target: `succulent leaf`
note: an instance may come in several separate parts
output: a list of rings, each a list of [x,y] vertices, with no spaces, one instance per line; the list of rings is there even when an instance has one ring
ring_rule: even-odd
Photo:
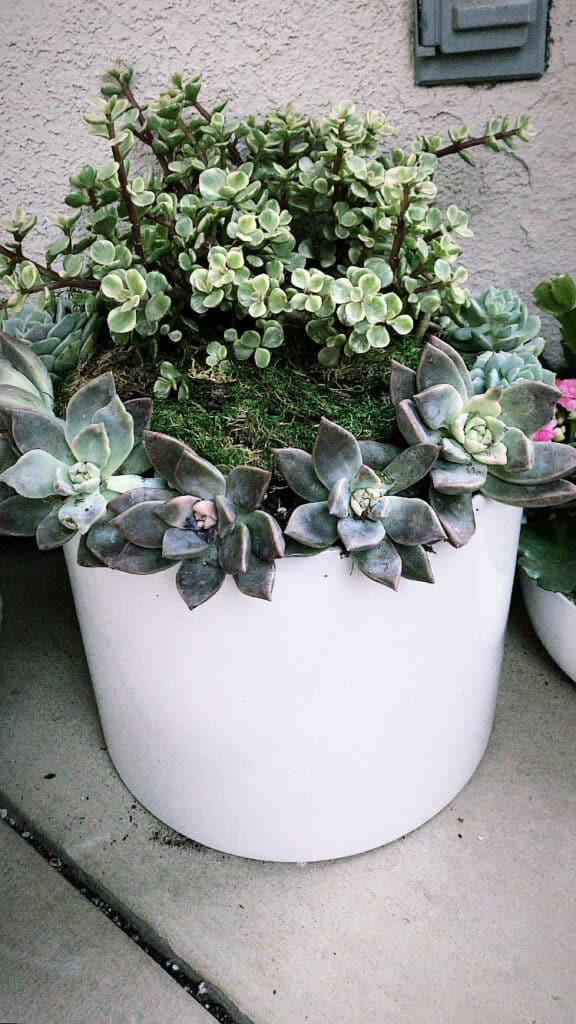
[[[118,515],[112,520],[110,525],[119,530],[126,539],[133,544],[146,548],[161,548],[166,528],[165,524],[156,513],[158,508],[163,503],[152,500],[134,505]]]
[[[59,519],[59,508],[54,508],[49,514],[45,516],[39,524],[36,533],[36,542],[39,550],[51,550],[62,546],[71,540],[75,532],[64,526]]]
[[[423,353],[416,373],[417,389],[421,392],[439,385],[451,385],[457,392],[464,403],[473,392],[473,385],[467,369],[459,369],[446,351],[428,342],[424,347]]]
[[[45,517],[50,514],[52,507],[48,502],[25,497],[16,494],[9,497],[0,503],[0,534],[8,536],[19,536],[23,537],[34,536],[40,524]]]
[[[356,550],[353,555],[354,565],[367,577],[394,590],[398,590],[402,569],[402,562],[401,557],[395,546],[386,537],[377,544],[365,550]]]
[[[431,471],[431,479],[434,489],[444,494],[451,495],[477,492],[482,488],[486,480],[487,468],[479,464],[468,463],[464,464],[459,464],[439,459]]]
[[[134,447],[135,439],[134,422],[130,414],[119,398],[115,396],[108,405],[98,411],[93,418],[93,422],[104,426],[108,440],[110,452],[107,461],[98,464],[102,466],[102,472],[105,477],[115,474],[124,464]]]
[[[381,522],[368,519],[349,518],[338,519],[337,526],[338,535],[345,548],[349,552],[361,551],[379,544],[385,537],[385,529]]]
[[[196,495],[201,498],[213,498],[217,495],[224,494],[226,489],[226,480],[219,470],[210,463],[203,459],[190,449],[185,448],[176,467],[175,477],[178,488],[184,493]]]
[[[254,510],[245,520],[250,532],[253,553],[261,560],[268,561],[283,557],[285,550],[285,543],[281,528],[274,518],[262,510]]]
[[[417,391],[416,373],[412,370],[397,361],[393,359],[391,362],[390,385],[390,395],[392,402],[395,406],[406,399],[411,399]]]
[[[212,545],[205,554],[195,559],[189,559],[182,561],[177,573],[176,582],[179,593],[191,610],[195,609],[215,595],[221,587],[226,575],[218,563],[218,557],[215,549]]]
[[[231,470],[226,481],[226,495],[234,504],[247,511],[253,511],[259,507],[264,499],[271,480],[271,473],[253,466],[240,466]]]
[[[556,388],[540,382],[533,382],[523,381],[509,387],[503,391],[500,401],[501,411],[499,418],[508,426],[517,428],[530,437],[549,422],[554,416],[555,406],[560,394]]]
[[[358,443],[351,433],[328,420],[322,416],[312,453],[312,459],[317,476],[323,485],[329,489],[342,477],[352,480],[362,464],[362,457]]]
[[[362,458],[363,464],[367,466],[377,474],[381,476],[393,460],[400,454],[401,450],[397,445],[387,444],[369,440],[361,440],[358,442]]]
[[[392,541],[405,545],[414,544],[418,545],[431,544],[441,540],[445,540],[446,536],[435,512],[425,501],[416,498],[396,497],[390,497],[389,506],[385,521],[386,534]]]
[[[225,573],[233,575],[244,573],[247,571],[252,548],[250,532],[245,523],[237,522],[228,530],[219,543],[218,550],[220,565]]]
[[[102,423],[93,423],[82,428],[72,441],[70,447],[78,462],[90,462],[102,468],[110,457],[111,450],[107,432]]]
[[[531,485],[527,484],[511,483],[500,479],[494,475],[490,473],[482,492],[488,497],[500,502],[522,508],[542,508],[565,504],[576,499],[576,485],[567,480],[555,480],[545,483]]]
[[[406,546],[396,543],[395,546],[400,556],[402,565],[402,576],[408,579],[420,582],[433,583],[435,582],[430,563],[429,556],[423,547],[416,545]]]
[[[290,488],[299,496],[310,502],[326,501],[328,495],[328,490],[317,477],[312,457],[310,454],[300,449],[292,448],[272,450],[279,469]]]
[[[338,536],[336,519],[328,512],[328,501],[314,502],[297,507],[292,514],[285,529],[285,535],[299,542],[318,549],[324,549],[334,544]]]
[[[83,428],[92,424],[97,413],[111,402],[116,395],[114,380],[112,373],[108,372],[92,380],[75,392],[68,403],[65,424],[65,433],[69,446]]]
[[[429,496],[430,504],[436,513],[449,542],[454,547],[459,548],[468,543],[474,534],[476,527],[474,510],[471,495],[467,493],[455,495],[437,492],[432,488]]]
[[[164,534],[162,544],[162,551],[163,557],[175,561],[180,561],[187,558],[195,557],[202,554],[206,551],[207,544],[201,533],[177,528],[168,528]]]
[[[381,472],[386,488],[387,494],[393,495],[412,487],[429,473],[437,461],[440,451],[439,445],[417,444],[400,452]]]
[[[252,554],[245,572],[234,577],[238,589],[246,596],[271,601],[276,569],[274,561],[265,561]]]
[[[45,450],[60,462],[72,464],[73,460],[69,447],[66,441],[62,422],[51,416],[30,410],[16,410],[11,415],[11,434],[18,449],[22,453],[37,449]]]
[[[144,429],[143,438],[145,451],[151,464],[161,478],[164,478],[171,489],[178,490],[178,486],[176,478],[176,469],[186,446],[181,442],[165,434]]]
[[[576,448],[566,444],[554,442],[539,442],[532,445],[532,465],[520,470],[511,471],[510,466],[496,467],[493,472],[497,477],[515,484],[538,484],[547,483],[564,476],[568,476],[576,471]]]
[[[17,463],[0,474],[0,480],[15,490],[18,494],[30,499],[41,499],[55,494],[57,472],[60,466],[60,462],[47,452],[36,449],[27,452],[21,456]]]

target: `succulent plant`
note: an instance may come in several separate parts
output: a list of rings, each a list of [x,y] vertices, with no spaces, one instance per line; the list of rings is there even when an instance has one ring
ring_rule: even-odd
[[[144,484],[141,474],[150,467],[141,443],[143,429],[149,424],[152,407],[150,399],[136,399],[123,404],[117,395],[112,374],[108,373],[93,380],[77,391],[69,402],[65,420],[60,420],[46,412],[28,408],[10,409],[9,441],[20,457],[0,473],[0,482],[17,492],[0,503],[0,534],[35,537],[41,550],[63,546],[76,534],[84,535],[105,515],[107,502],[116,495]]]
[[[571,276],[567,274],[553,276],[549,281],[542,281],[534,290],[534,298],[538,307],[545,312],[550,314],[558,321],[561,331],[565,359],[572,373],[576,373],[576,284]]]
[[[43,362],[34,354],[29,344],[17,340],[8,334],[0,331],[0,424],[6,417],[7,413],[14,409],[31,409],[48,414],[52,414],[54,402],[54,391],[50,376]]]
[[[318,550],[329,548],[339,541],[360,571],[367,577],[396,590],[401,576],[422,581],[434,582],[424,545],[445,539],[445,533],[433,509],[424,500],[400,495],[426,476],[436,461],[440,450],[436,444],[417,444],[405,450],[371,441],[358,442],[351,433],[322,417],[312,454],[295,448],[273,450],[278,466],[291,490],[308,502],[297,507],[290,517],[285,534],[299,544]]]
[[[3,323],[3,331],[21,341],[29,344],[33,352],[40,357],[50,373],[59,376],[86,362],[94,350],[94,332],[97,320],[96,313],[89,316],[82,312],[72,312],[69,302],[61,299],[55,300],[52,295],[50,302],[36,306],[24,306],[21,311],[10,316]]]
[[[446,337],[453,347],[464,352],[511,352],[523,346],[525,350],[535,356],[539,356],[544,347],[544,339],[539,336],[541,322],[539,317],[529,314],[527,307],[518,296],[510,290],[504,290],[490,287],[470,298],[469,303],[459,307],[457,315],[445,328]]]
[[[109,507],[115,516],[87,539],[93,554],[108,566],[130,572],[149,571],[150,559],[155,559],[158,569],[180,563],[176,578],[178,590],[190,609],[198,607],[219,590],[227,574],[232,575],[239,590],[245,595],[270,600],[275,577],[275,559],[283,557],[285,544],[280,527],[273,517],[259,508],[270,482],[271,474],[257,467],[241,466],[232,470],[227,477],[181,442],[161,433],[145,431],[144,448],[154,469],[166,482],[167,491],[155,492],[145,486],[110,502]]]
[[[498,386],[507,387],[522,380],[533,381],[540,381],[551,386],[555,385],[555,374],[551,371],[544,368],[537,357],[528,349],[522,346],[510,353],[504,352],[483,352],[478,355],[470,372],[473,387],[475,394],[481,394],[490,389]]]
[[[474,394],[472,380],[462,358],[451,346],[437,338],[431,338],[425,346],[416,372],[394,361],[391,376],[391,395],[395,405],[398,425],[408,444],[426,443],[440,446],[441,453],[431,472],[430,500],[452,544],[458,547],[470,540],[475,528],[471,494],[479,492],[500,502],[523,507],[540,507],[564,503],[576,497],[576,486],[564,478],[576,469],[576,450],[554,442],[535,444],[529,439],[552,418],[559,391],[547,383],[523,380],[506,388],[498,387],[479,395]]]
[[[387,345],[389,331],[425,336],[430,316],[465,302],[467,270],[458,264],[462,239],[471,234],[466,213],[452,204],[444,211],[438,207],[435,179],[441,159],[455,153],[469,160],[470,148],[530,139],[530,123],[522,116],[511,126],[492,117],[479,137],[471,138],[465,126],[451,130],[449,146],[436,136],[420,136],[407,148],[383,146],[393,130],[382,113],[370,109],[362,115],[348,102],[318,121],[287,108],[262,117],[226,118],[222,105],[211,111],[199,99],[201,77],[176,75],[154,103],[139,102],[133,93],[133,72],[116,66],[106,73],[100,94],[85,117],[89,133],[101,139],[107,151],[100,167],[85,164],[70,177],[70,190],[64,200],[71,213],[47,215],[56,233],[40,262],[23,253],[37,219],[21,208],[0,223],[5,234],[0,255],[0,276],[7,295],[0,305],[14,315],[45,286],[53,293],[66,289],[89,317],[105,315],[113,341],[156,358],[163,338],[186,342],[188,355],[195,358],[207,339],[223,346],[225,330],[237,330],[238,337],[267,330],[270,318],[277,319],[299,358],[306,328],[325,319],[334,338],[344,335],[345,343],[319,344],[318,359],[326,367]],[[243,359],[248,348],[262,370],[270,363],[271,346],[233,345],[235,358]],[[148,165],[134,173],[129,157],[136,142],[147,148]],[[375,266],[385,267],[386,281]]]

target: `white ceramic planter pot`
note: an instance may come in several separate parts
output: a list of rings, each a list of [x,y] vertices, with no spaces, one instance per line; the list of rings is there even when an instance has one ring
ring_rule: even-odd
[[[520,524],[520,511],[477,498],[478,530],[470,545],[458,551],[443,543],[432,557],[436,585],[402,581],[398,594],[366,579],[337,551],[280,561],[272,603],[244,598],[229,579],[215,598],[191,613],[174,588],[175,569],[146,578],[106,570],[77,567],[72,543],[65,549],[89,666],[110,756],[123,781],[137,798],[161,820],[192,839],[222,851],[258,859],[301,862],[341,857],[378,847],[416,828],[443,808],[467,782],[483,755],[492,726]]]
[[[576,681],[576,605],[562,594],[545,590],[522,571],[520,573],[522,590],[525,602],[532,625],[540,641],[553,659],[572,681]]]

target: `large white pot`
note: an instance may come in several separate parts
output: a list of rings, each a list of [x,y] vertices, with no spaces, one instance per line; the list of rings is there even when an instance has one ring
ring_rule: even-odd
[[[576,682],[576,605],[562,594],[543,589],[522,570],[520,574],[522,591],[529,616],[537,636],[552,658],[571,679]]]
[[[216,597],[190,613],[176,591],[173,570],[147,577],[77,567],[72,543],[65,550],[81,628],[109,754],[121,777],[133,794],[161,820],[197,842],[229,853],[266,860],[300,862],[341,857],[378,847],[412,830],[442,809],[467,782],[481,759],[491,731],[516,554],[521,511],[477,498],[478,530],[470,545],[458,551],[442,543],[432,557],[436,585],[402,581],[398,594],[366,579],[335,549],[307,558],[291,558],[280,561],[272,603],[245,598],[229,579]]]

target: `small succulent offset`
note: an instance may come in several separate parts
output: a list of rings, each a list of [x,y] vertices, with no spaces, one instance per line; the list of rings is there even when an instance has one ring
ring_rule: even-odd
[[[530,314],[526,306],[518,296],[510,290],[505,290],[489,287],[480,293],[471,297],[468,303],[460,306],[452,321],[448,322],[445,329],[447,339],[453,347],[462,352],[511,352],[521,347],[534,356],[540,355],[543,350],[545,342],[539,335],[541,324],[540,318]]]
[[[471,494],[479,492],[500,502],[523,507],[540,507],[564,503],[576,497],[576,486],[564,478],[576,469],[576,450],[554,442],[533,444],[531,437],[551,419],[560,392],[544,382],[523,380],[509,386],[492,388],[481,395],[475,394],[471,378],[462,358],[451,346],[437,338],[430,338],[425,347],[416,373],[399,363],[392,363],[391,396],[396,408],[398,426],[409,444],[427,443],[440,446],[441,453],[431,472],[430,500],[452,545],[460,546],[470,540],[475,528]]]
[[[73,312],[68,301],[50,296],[49,300],[36,306],[24,306],[20,312],[8,317],[2,325],[5,332],[17,339],[30,345],[33,352],[39,356],[51,374],[59,377],[77,366],[82,366],[90,357],[94,349],[94,334],[98,315],[94,313],[89,316],[82,312]]]
[[[8,437],[13,448],[19,457],[0,474],[0,483],[15,491],[0,503],[0,533],[19,536],[35,536],[40,549],[45,550],[65,545],[76,534],[85,535],[96,522],[105,517],[107,502],[122,492],[143,485],[141,473],[150,467],[141,444],[142,431],[149,424],[152,405],[150,399],[136,399],[123,404],[117,395],[112,374],[108,373],[95,379],[77,391],[69,402],[65,420],[58,419],[48,412],[22,408],[10,410]]]
[[[160,570],[180,562],[176,580],[179,592],[190,609],[196,608],[218,592],[227,574],[232,575],[239,590],[245,595],[270,600],[275,576],[275,559],[283,557],[285,544],[280,526],[272,516],[260,508],[270,482],[271,473],[256,467],[238,466],[225,477],[219,470],[181,442],[161,433],[145,431],[144,447],[151,464],[166,484],[166,490],[156,492],[145,486],[110,502],[109,509],[115,516],[87,541],[94,556],[111,567],[134,573],[149,572],[152,560]]]
[[[533,381],[540,381],[551,386],[555,384],[555,374],[551,371],[544,368],[537,356],[533,355],[524,345],[511,352],[483,352],[478,355],[470,372],[475,394],[481,394],[490,389],[498,386],[507,387],[522,380]]]
[[[318,550],[327,549],[339,541],[364,575],[395,590],[402,575],[408,578],[428,582],[434,582],[424,545],[445,539],[445,533],[434,511],[424,500],[400,495],[426,476],[436,461],[440,448],[433,444],[417,444],[405,450],[371,441],[358,442],[351,433],[322,417],[312,454],[293,448],[275,450],[274,454],[279,468],[290,488],[307,502],[294,510],[285,531],[286,535],[302,545]]]

